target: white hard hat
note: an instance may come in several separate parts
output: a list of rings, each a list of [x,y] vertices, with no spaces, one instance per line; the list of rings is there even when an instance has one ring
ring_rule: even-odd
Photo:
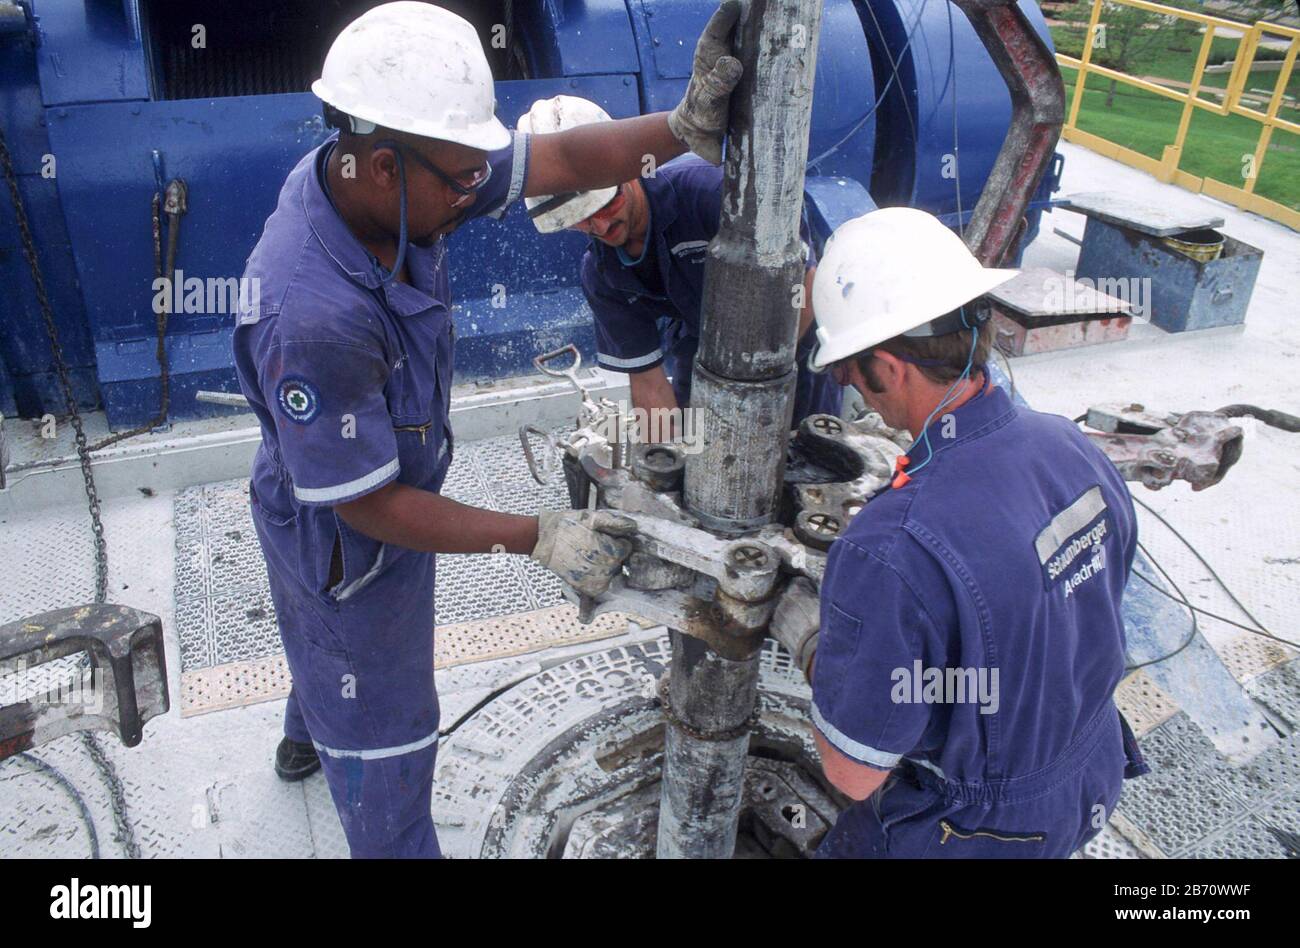
[[[525,199],[526,208],[538,231],[542,233],[554,233],[574,225],[599,210],[612,200],[618,191],[617,186],[567,194],[531,197]],[[553,133],[588,124],[611,121],[611,117],[596,103],[577,96],[559,95],[549,99],[539,100],[533,104],[528,113],[520,117],[516,126],[518,131],[532,133]]]
[[[984,295],[1016,275],[1018,270],[983,267],[960,238],[931,214],[912,208],[901,207],[876,210],[840,225],[827,242],[815,274],[812,295],[818,345],[810,364],[815,370],[861,352],[898,335],[925,337],[961,329],[963,324],[930,326],[931,322]]]
[[[473,25],[455,14],[431,4],[406,0],[375,6],[349,24],[334,41],[327,54],[321,76],[310,88],[322,101],[359,121],[353,129],[363,134],[373,130],[366,123],[488,151],[504,148],[512,140],[509,132],[495,116],[494,86],[490,68]]]

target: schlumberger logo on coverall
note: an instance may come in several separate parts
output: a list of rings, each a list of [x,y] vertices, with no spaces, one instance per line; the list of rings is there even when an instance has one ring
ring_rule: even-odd
[[[1054,580],[1083,552],[1100,543],[1107,534],[1108,526],[1107,521],[1102,520],[1086,533],[1076,538],[1059,552],[1048,564],[1049,579]]]

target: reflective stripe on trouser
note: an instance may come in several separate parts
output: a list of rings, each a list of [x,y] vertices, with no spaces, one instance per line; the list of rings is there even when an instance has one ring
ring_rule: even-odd
[[[353,857],[430,858],[441,855],[431,814],[432,782],[437,750],[438,707],[433,675],[433,557],[404,551],[369,587],[343,603],[307,593],[300,581],[286,578],[268,564],[270,589],[294,687],[285,714],[286,735],[295,740],[310,739],[316,748]],[[263,546],[276,543],[279,528],[253,516]]]
[[[1079,749],[1067,771],[1007,795],[991,790],[983,800],[969,783],[961,795],[946,791],[942,781],[929,771],[904,760],[875,795],[846,809],[818,848],[816,858],[1067,858],[1098,833],[1117,805],[1128,759],[1119,715],[1113,708],[1096,729],[1095,738]]]

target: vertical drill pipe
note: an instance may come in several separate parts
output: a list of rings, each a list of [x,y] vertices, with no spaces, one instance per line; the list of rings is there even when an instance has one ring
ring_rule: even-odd
[[[706,528],[737,535],[774,520],[778,507],[794,388],[798,313],[802,305],[805,258],[799,231],[822,0],[749,0],[738,29],[738,54],[745,73],[731,100],[720,227],[709,248],[706,264],[701,333],[692,380],[691,410],[699,412],[703,449],[686,460],[685,504]],[[721,658],[698,640],[673,632],[673,662],[668,691],[670,718],[666,739],[657,850],[659,858],[728,858],[735,848],[749,739],[747,726],[757,702],[758,654],[741,661]]]

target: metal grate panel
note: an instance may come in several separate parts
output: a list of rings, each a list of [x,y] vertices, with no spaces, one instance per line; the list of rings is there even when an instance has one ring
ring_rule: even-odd
[[[435,630],[435,669],[445,669],[610,638],[624,634],[631,623],[645,625],[622,613],[606,613],[587,626],[578,622],[576,607],[565,604],[551,608],[439,627]],[[187,671],[182,675],[181,713],[185,717],[287,697],[292,681],[282,652],[277,654]]]
[[[1138,670],[1122,680],[1115,693],[1115,701],[1137,736],[1142,736],[1162,724],[1178,711],[1177,706],[1171,697],[1145,674],[1144,670]]]
[[[175,604],[183,670],[188,673],[213,666],[266,658],[283,651],[269,597],[264,560],[250,519],[247,480],[236,480],[198,486],[178,492],[174,500],[176,578]],[[463,624],[486,618],[518,615],[563,603],[558,578],[526,557],[497,554],[439,556],[435,589],[436,625]],[[443,494],[465,504],[524,514],[568,507],[567,493],[561,483],[542,488],[531,479],[516,438],[506,436],[457,445]],[[213,704],[198,696],[193,707],[229,706],[243,686],[230,685]],[[195,694],[209,694],[212,689],[204,684]],[[214,680],[233,681],[227,675]]]

